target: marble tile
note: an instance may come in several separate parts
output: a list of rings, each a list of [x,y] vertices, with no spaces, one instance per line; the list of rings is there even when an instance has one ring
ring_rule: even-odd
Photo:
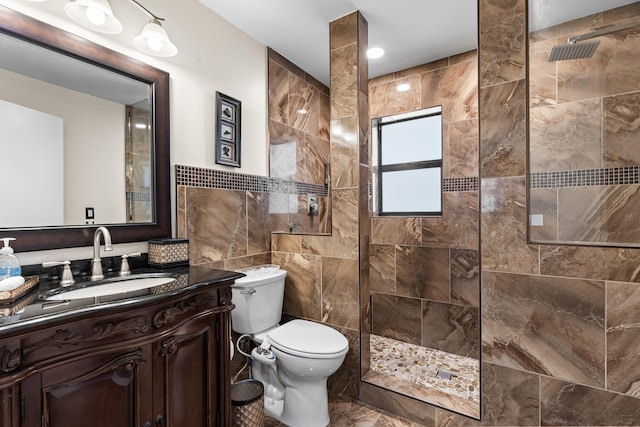
[[[444,123],[476,119],[478,114],[477,101],[478,88],[477,75],[477,66],[475,62],[467,61],[455,64],[430,72],[422,73],[421,78],[421,108],[427,108],[438,105],[442,105],[442,118]]]
[[[443,58],[431,62],[395,72],[391,74],[394,79],[399,79],[413,75],[417,75],[435,70],[446,67],[450,65],[450,58]]]
[[[304,162],[303,178],[302,182],[310,184],[325,185],[327,173],[330,148],[329,141],[318,138],[310,137],[307,135],[302,146]]]
[[[451,249],[450,254],[450,270],[451,292],[451,303],[460,304],[475,307],[479,307],[479,290],[480,286],[479,273],[480,268],[479,263],[479,253],[477,250],[457,249]]]
[[[518,1],[480,0],[478,4],[479,22],[479,45],[480,83],[481,87],[519,80],[525,78],[525,51],[526,47],[525,16],[525,2]]]
[[[301,245],[302,235],[285,234],[279,233],[273,233],[272,236],[272,251],[284,252],[301,253]]]
[[[369,140],[370,132],[369,100],[367,94],[359,91],[358,101],[359,107],[359,112],[358,116],[359,120],[359,133],[358,137],[359,153],[359,157],[358,161],[362,168],[363,165],[369,166],[370,152],[371,149]],[[367,180],[363,180],[362,182],[367,182]]]
[[[311,85],[302,79],[290,73],[289,78],[288,109],[289,125],[296,129],[301,130],[313,136],[317,136],[318,124],[317,93],[316,89]]]
[[[359,400],[389,413],[400,415],[422,426],[435,427],[435,407],[426,403],[418,401],[408,396],[385,389],[365,382],[361,382]]]
[[[318,101],[318,129],[317,133],[318,137],[324,140],[329,141],[330,137],[330,99],[328,95],[323,93],[319,92],[317,97]]]
[[[317,256],[274,252],[272,255],[272,262],[287,271],[287,276],[285,280],[285,291],[283,307],[283,313],[298,317],[317,321],[321,321],[321,258]]]
[[[416,297],[446,302],[450,301],[449,250],[445,248],[437,248],[406,246],[396,245],[396,293],[403,296]]]
[[[443,193],[443,213],[442,217],[422,218],[422,246],[430,246],[447,247],[469,249],[478,249],[479,241],[479,214],[478,209],[479,203],[477,191]]]
[[[372,220],[372,243],[377,244],[395,244],[418,245],[422,244],[422,222],[420,218],[396,217],[397,218],[387,217],[374,217]]]
[[[481,180],[481,260],[483,269],[488,270],[506,271],[528,273],[537,273],[539,269],[538,264],[538,246],[527,245],[526,230],[527,226],[526,201],[526,190],[524,177],[517,177],[513,178],[487,179]]]
[[[530,107],[534,108],[547,105],[553,105],[557,104],[556,63],[548,61],[552,48],[556,45],[556,38],[538,40],[535,36],[530,36],[529,49],[529,76]]]
[[[630,244],[635,246],[640,240],[640,224],[637,219],[636,214],[640,206],[640,185],[612,185],[608,186],[574,187],[559,189],[558,204],[558,241],[565,241]]]
[[[359,265],[357,260],[323,257],[322,262],[322,322],[357,330],[359,326],[359,317],[357,314],[360,306],[358,289],[359,283],[358,279]]]
[[[264,253],[256,254],[243,257],[233,258],[224,260],[222,265],[213,268],[218,268],[232,271],[244,268],[261,265],[267,264],[271,263],[271,252],[266,252]]]
[[[478,53],[477,49],[474,49],[469,51],[457,54],[450,57],[449,58],[449,63],[452,64],[456,64],[462,62],[468,61],[472,61],[477,62],[478,58]]]
[[[541,377],[540,391],[541,401],[540,407],[541,425],[550,426],[637,426],[640,419],[640,400],[627,396],[581,385],[569,383],[550,378]]]
[[[269,210],[269,193],[264,193],[252,192],[246,191],[247,217],[247,254],[253,254],[267,252],[271,250],[271,224]]]
[[[640,164],[640,92],[632,93],[604,98],[604,167],[614,167],[636,165]]]
[[[268,67],[268,116],[270,120],[285,124],[289,124],[289,71],[274,60],[269,60]]]
[[[638,66],[638,54],[640,50],[640,33],[635,29],[630,29],[599,37],[600,43],[594,55],[589,59],[557,62],[558,68],[558,99],[563,102],[580,100],[638,91],[640,87],[635,71]]]
[[[448,127],[448,151],[449,155],[448,162],[448,171],[442,173],[445,178],[458,177],[477,177],[479,174],[479,156],[478,152],[479,146],[479,124],[477,119],[459,121],[451,122]]]
[[[530,172],[536,172],[601,168],[602,164],[602,102],[600,98],[530,109],[530,131],[529,156]]]
[[[640,285],[634,283],[606,282],[607,344],[607,389],[640,398],[640,367],[637,362],[640,358],[640,349],[637,344],[640,339],[640,314],[638,310],[640,303]]]
[[[246,207],[246,191],[237,191],[188,187],[186,193],[186,205],[185,209],[187,213],[186,226],[187,231],[186,238],[190,239],[189,252],[190,263],[194,265],[247,255],[248,237]]]
[[[441,427],[498,426],[539,426],[539,377],[536,375],[488,363],[482,363],[482,421],[476,421],[458,414],[438,409],[436,413],[437,425]]]
[[[341,48],[331,50],[331,102],[331,119],[334,120],[341,118],[357,115],[358,102],[357,97],[357,75],[358,71],[357,62],[357,45],[354,39],[353,43]]]
[[[186,202],[187,186],[178,185],[176,191],[176,220],[177,224],[176,226],[177,238],[186,238],[187,234],[187,227],[186,229],[187,217]]]
[[[421,301],[417,299],[377,293],[371,293],[372,323],[371,333],[374,334],[413,344],[420,345],[421,339]]]
[[[529,191],[530,209],[529,211],[530,215],[543,215],[543,226],[529,226],[529,237],[532,242],[554,242],[558,240],[558,190],[554,188],[547,189],[543,188],[531,188]]]
[[[615,23],[624,19],[631,17],[636,17],[640,16],[640,5],[637,1],[629,4],[615,8],[607,10],[602,12],[602,23],[607,24]]]
[[[359,391],[360,365],[360,336],[359,331],[340,327],[334,327],[346,337],[349,343],[349,350],[340,368],[334,374],[329,377],[327,386],[329,395],[338,395],[354,399],[358,398]]]
[[[331,125],[331,185],[333,189],[356,187],[358,182],[358,135],[359,129],[357,116],[351,116],[336,120],[332,120]]]
[[[569,277],[580,277],[598,280],[608,280],[626,282],[640,282],[640,272],[637,267],[640,263],[640,251],[633,249],[606,247],[564,246],[542,245],[540,249],[540,273],[545,275]]]
[[[331,203],[332,207],[331,225],[332,229],[331,236],[303,236],[302,241],[302,249],[303,253],[320,255],[351,259],[358,259],[358,253],[357,194],[357,188],[334,190]]]
[[[395,261],[395,245],[381,245],[371,244],[369,249],[370,279],[371,291],[393,294],[396,294],[396,285],[395,278],[396,274]]]
[[[480,111],[480,163],[481,177],[487,178],[525,175],[526,157],[526,86],[524,80],[518,80],[493,86],[481,88],[479,97]]]
[[[600,387],[604,387],[605,367],[604,284],[599,281],[501,273],[483,272],[482,283],[482,344],[483,360],[515,368]]]
[[[330,22],[330,49],[332,50],[339,49],[351,44],[356,43],[358,35],[358,14],[354,12],[334,20]]]
[[[479,329],[478,308],[423,300],[422,305],[422,346],[469,358],[479,359]]]
[[[371,175],[368,165],[359,164],[359,171],[358,194],[358,210],[359,216],[358,221],[359,235],[371,237],[371,224],[372,210],[370,209],[371,203],[371,195],[369,191],[369,179]]]
[[[356,12],[357,17],[357,33],[358,55],[358,81],[357,83],[358,91],[366,95],[368,91],[369,76],[368,57],[367,53],[368,47],[368,22],[360,12]],[[367,110],[359,110],[359,114],[366,113]]]
[[[377,118],[407,112],[418,110],[421,108],[421,100],[420,75],[412,75],[385,83],[371,86],[369,91],[370,109],[370,114],[371,118]],[[403,84],[406,83],[410,85],[410,89],[405,92],[399,92],[395,89],[399,84]]]

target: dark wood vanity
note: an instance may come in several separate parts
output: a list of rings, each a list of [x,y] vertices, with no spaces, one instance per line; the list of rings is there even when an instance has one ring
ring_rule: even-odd
[[[81,426],[104,427],[174,427],[227,426],[231,424],[230,389],[230,335],[231,283],[242,274],[193,267],[182,269],[183,273],[170,285],[151,290],[148,294],[120,300],[96,303],[93,298],[74,301],[45,301],[38,299],[16,315],[2,318],[5,322],[0,325],[0,427],[62,427]]]

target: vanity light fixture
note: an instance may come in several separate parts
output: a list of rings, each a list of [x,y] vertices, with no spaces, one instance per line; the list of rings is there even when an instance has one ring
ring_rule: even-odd
[[[69,0],[64,9],[67,14],[75,21],[84,26],[95,31],[110,34],[116,34],[122,32],[123,26],[119,20],[115,17],[107,0]],[[140,8],[151,17],[150,21],[145,25],[142,31],[133,41],[134,46],[139,50],[150,55],[165,57],[175,56],[178,51],[177,47],[171,42],[161,23],[164,19],[154,14],[135,0],[129,0]]]

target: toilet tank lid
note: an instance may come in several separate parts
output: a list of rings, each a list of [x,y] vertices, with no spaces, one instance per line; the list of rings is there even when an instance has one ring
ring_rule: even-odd
[[[245,276],[235,280],[235,283],[240,285],[258,281],[262,282],[266,279],[270,279],[282,275],[286,275],[286,271],[281,269],[278,265],[268,264],[261,265],[237,270],[235,271],[245,274]]]
[[[299,319],[295,319],[275,329],[268,334],[269,340],[272,344],[286,352],[289,349],[296,353],[323,356],[334,355],[345,352],[348,348],[348,340],[338,331],[326,325],[314,322]]]

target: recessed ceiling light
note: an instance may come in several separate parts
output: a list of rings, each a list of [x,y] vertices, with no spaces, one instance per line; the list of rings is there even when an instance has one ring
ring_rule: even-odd
[[[384,54],[384,49],[383,49],[379,47],[374,47],[367,50],[367,57],[371,59],[376,59],[382,57]]]
[[[410,89],[410,85],[407,83],[402,83],[398,85],[397,84],[396,90],[399,92],[405,92],[409,90]]]

